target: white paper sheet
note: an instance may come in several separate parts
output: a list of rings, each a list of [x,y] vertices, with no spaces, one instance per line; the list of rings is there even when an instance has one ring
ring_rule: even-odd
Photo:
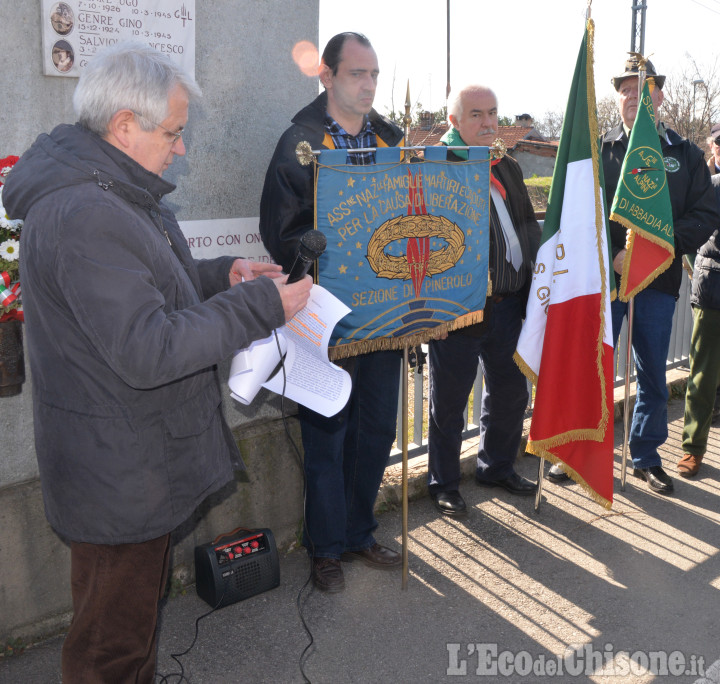
[[[332,416],[345,406],[351,392],[351,379],[347,372],[329,361],[327,351],[331,334],[338,321],[350,312],[350,308],[319,285],[313,285],[307,306],[277,332],[284,355],[284,372],[281,368],[272,378],[268,378],[280,360],[275,335],[255,343],[245,350],[240,350],[235,356],[231,365],[229,383],[232,396],[243,404],[250,404],[262,386],[278,394],[284,393],[287,397],[325,416]]]

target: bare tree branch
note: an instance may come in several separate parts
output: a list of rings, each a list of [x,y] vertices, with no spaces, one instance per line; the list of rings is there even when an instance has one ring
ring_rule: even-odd
[[[535,121],[535,127],[543,136],[549,140],[555,140],[559,139],[562,130],[564,115],[562,112],[554,111],[546,111],[541,121]]]
[[[660,110],[660,118],[678,133],[705,148],[706,139],[713,124],[717,123],[720,116],[720,88],[718,58],[711,64],[700,64],[688,54],[685,63],[678,69],[668,75],[663,89],[665,100]]]
[[[597,101],[598,130],[601,135],[602,135],[616,126],[621,122],[621,119],[616,98],[612,96],[606,96]]]

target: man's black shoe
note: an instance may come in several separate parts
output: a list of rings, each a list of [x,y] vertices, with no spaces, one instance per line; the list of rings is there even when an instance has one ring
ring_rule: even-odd
[[[674,488],[673,481],[665,472],[661,466],[654,466],[647,468],[633,469],[633,475],[638,478],[643,479],[648,482],[650,488],[654,491],[663,494],[669,494],[673,492]]]
[[[432,496],[435,507],[441,514],[452,517],[463,517],[467,515],[467,506],[461,494],[456,489],[451,491],[439,492]]]
[[[548,479],[556,483],[561,483],[570,480],[570,478],[561,468],[558,464],[552,465],[547,474]]]
[[[531,495],[537,490],[537,485],[514,472],[506,478],[495,480],[483,480],[476,476],[476,484],[488,487],[502,487],[512,494],[521,495]]]
[[[401,554],[376,542],[371,547],[355,551],[346,551],[342,553],[341,558],[342,562],[352,562],[357,559],[370,567],[381,569],[390,569],[402,567],[402,558]]]
[[[340,560],[335,558],[312,557],[312,578],[314,586],[320,590],[330,593],[336,593],[342,591],[345,586],[344,577]]]

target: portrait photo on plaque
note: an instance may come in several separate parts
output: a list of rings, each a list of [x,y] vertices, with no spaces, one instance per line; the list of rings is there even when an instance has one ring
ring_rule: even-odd
[[[74,64],[74,51],[71,45],[66,40],[59,40],[53,45],[52,52],[52,60],[55,67],[60,73],[66,73],[70,71]]]
[[[69,4],[62,2],[58,2],[52,6],[50,17],[50,22],[55,32],[60,35],[65,36],[71,33],[74,27],[75,19],[73,11]]]

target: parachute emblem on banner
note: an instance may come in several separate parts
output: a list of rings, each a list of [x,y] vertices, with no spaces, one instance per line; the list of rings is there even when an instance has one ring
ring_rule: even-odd
[[[434,216],[426,213],[422,185],[422,171],[418,170],[416,183],[411,182],[409,188],[408,215],[396,217],[381,224],[368,241],[366,259],[379,278],[411,280],[416,298],[420,297],[424,278],[442,273],[452,268],[460,259],[465,251],[465,235],[460,227],[443,216]],[[386,247],[397,240],[407,238],[406,255],[396,256],[384,252]],[[440,239],[446,243],[442,248],[430,250],[430,238]]]

